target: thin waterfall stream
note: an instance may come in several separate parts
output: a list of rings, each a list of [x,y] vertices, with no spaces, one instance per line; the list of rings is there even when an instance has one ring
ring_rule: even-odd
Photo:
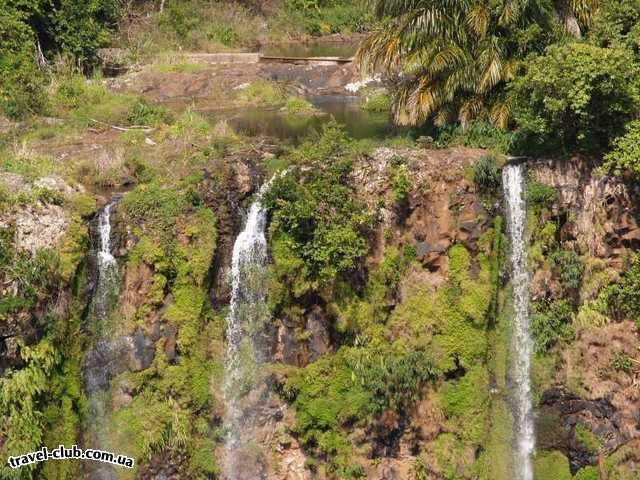
[[[254,338],[261,330],[269,315],[266,300],[266,290],[265,279],[267,255],[267,243],[265,235],[267,212],[262,203],[262,196],[269,187],[270,181],[262,187],[250,207],[244,229],[237,237],[233,247],[231,278],[232,282],[231,304],[226,327],[227,346],[225,368],[224,393],[226,408],[224,422],[227,433],[224,468],[227,480],[240,480],[241,451],[247,442],[242,433],[251,427],[252,416],[251,407],[242,404],[242,395],[255,376],[257,364],[261,361],[259,349]]]
[[[507,212],[507,223],[510,242],[511,277],[513,292],[513,316],[512,337],[513,359],[511,363],[510,376],[514,384],[513,400],[514,404],[515,436],[515,471],[517,480],[533,480],[532,457],[535,441],[530,375],[532,344],[529,323],[529,277],[527,265],[525,227],[526,219],[526,203],[524,195],[524,176],[525,168],[522,164],[505,166],[502,174],[504,194]]]
[[[96,280],[87,321],[87,332],[91,338],[91,346],[85,353],[82,364],[83,385],[88,405],[88,437],[91,447],[98,448],[102,446],[108,407],[108,391],[111,378],[112,365],[118,353],[114,346],[115,342],[107,335],[107,324],[119,289],[118,264],[111,250],[111,213],[120,198],[114,198],[99,213],[97,221],[98,245],[96,253]],[[98,480],[114,480],[117,476],[112,466],[98,462],[92,462],[87,464],[90,478]]]
[[[100,323],[105,321],[110,309],[110,301],[117,278],[118,269],[116,260],[111,251],[111,210],[118,200],[112,200],[103,209],[100,213],[98,219],[99,247],[97,254],[97,281],[92,303],[92,313],[97,322]]]

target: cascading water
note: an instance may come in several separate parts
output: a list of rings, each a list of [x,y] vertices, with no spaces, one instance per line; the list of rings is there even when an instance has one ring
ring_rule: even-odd
[[[87,447],[100,448],[106,427],[108,403],[108,391],[115,359],[121,356],[123,342],[118,339],[112,340],[107,336],[106,325],[118,291],[118,264],[111,252],[111,212],[118,199],[114,199],[103,208],[97,218],[98,248],[96,254],[96,280],[86,327],[92,341],[90,348],[86,351],[82,363],[82,374],[84,391],[87,397],[88,415],[88,438],[90,443]],[[94,480],[113,480],[117,478],[113,467],[99,462],[91,462],[86,465],[88,477]]]
[[[244,229],[237,237],[233,248],[231,277],[232,281],[231,305],[226,328],[227,345],[225,369],[224,394],[226,406],[225,425],[228,434],[225,446],[225,472],[227,480],[239,480],[239,454],[245,442],[242,437],[243,431],[250,427],[252,412],[248,411],[248,407],[241,405],[242,391],[246,390],[255,375],[256,365],[260,360],[255,338],[262,330],[268,318],[268,311],[266,303],[265,268],[267,257],[267,244],[265,233],[267,212],[261,201],[264,193],[269,187],[267,182],[261,189],[249,210]]]
[[[508,217],[507,222],[511,248],[511,258],[514,314],[512,332],[513,357],[510,376],[514,384],[514,412],[516,444],[515,461],[515,470],[518,480],[533,480],[532,455],[535,444],[530,378],[530,369],[532,342],[529,326],[529,278],[527,266],[525,238],[526,206],[524,195],[524,165],[506,165],[503,170],[502,176],[504,193]]]
[[[111,252],[111,211],[117,200],[113,200],[104,207],[100,213],[98,219],[99,247],[97,254],[97,281],[92,301],[92,313],[95,320],[100,324],[105,321],[109,312],[111,300],[117,280],[117,263]]]

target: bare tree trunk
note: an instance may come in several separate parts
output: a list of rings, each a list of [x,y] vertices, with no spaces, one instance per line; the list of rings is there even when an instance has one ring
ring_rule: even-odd
[[[160,7],[160,13],[163,13],[164,8],[165,0],[161,0]]]
[[[44,70],[48,67],[48,63],[42,51],[41,45],[39,39],[36,38],[36,53],[35,51],[36,62],[39,67]]]

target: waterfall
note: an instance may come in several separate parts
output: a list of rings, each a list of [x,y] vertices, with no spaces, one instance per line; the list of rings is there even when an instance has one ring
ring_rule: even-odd
[[[250,407],[241,403],[242,394],[248,390],[255,376],[257,365],[261,359],[256,337],[262,332],[269,317],[266,301],[265,268],[267,257],[267,243],[265,235],[267,209],[262,204],[262,196],[269,187],[270,182],[263,186],[250,207],[243,231],[237,237],[233,247],[231,276],[232,286],[230,312],[228,316],[226,330],[227,346],[225,368],[224,393],[226,408],[224,423],[227,431],[227,438],[225,446],[225,470],[226,480],[238,480],[244,477],[239,474],[241,458],[239,454],[245,443],[242,432],[251,427],[252,412]]]
[[[512,345],[514,357],[511,363],[510,376],[514,384],[514,408],[516,445],[515,463],[516,479],[521,480],[533,480],[532,455],[535,443],[530,378],[530,368],[532,348],[532,341],[529,328],[529,279],[527,267],[525,235],[526,209],[524,194],[524,165],[506,165],[502,173],[504,193],[508,216],[507,223],[510,240],[514,314],[512,332]]]
[[[96,254],[96,281],[92,296],[90,310],[87,319],[86,329],[90,339],[90,345],[82,358],[82,371],[83,387],[87,398],[88,416],[87,432],[89,441],[86,447],[97,448],[104,448],[103,442],[109,404],[109,396],[108,392],[116,360],[123,357],[125,345],[121,338],[111,339],[108,334],[107,323],[118,292],[118,264],[111,252],[111,211],[120,198],[115,198],[100,211],[97,220],[98,244]],[[113,466],[96,462],[89,462],[86,466],[88,478],[96,480],[115,480],[117,477]]]
[[[100,213],[98,217],[99,248],[97,254],[97,274],[96,285],[92,300],[92,313],[97,325],[100,330],[109,313],[112,298],[115,288],[117,288],[117,278],[118,270],[117,263],[111,252],[111,211],[117,200],[114,199],[106,205]]]

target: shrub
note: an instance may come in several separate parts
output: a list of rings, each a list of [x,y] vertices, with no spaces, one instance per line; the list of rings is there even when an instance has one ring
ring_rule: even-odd
[[[456,124],[450,124],[438,130],[437,135],[436,145],[441,148],[453,146],[462,146],[474,148],[481,148],[496,151],[502,153],[506,153],[510,151],[513,143],[513,134],[483,121],[475,120],[470,122],[466,127]]]
[[[394,199],[396,203],[401,203],[407,200],[408,195],[411,187],[411,183],[408,176],[406,165],[402,164],[395,171],[392,180],[392,188]]]
[[[621,175],[624,170],[630,170],[636,177],[640,177],[640,120],[635,120],[628,123],[625,127],[625,133],[613,141],[613,148],[605,157],[605,166],[609,169],[614,171],[616,175]]]
[[[208,39],[222,44],[228,47],[233,47],[239,44],[240,40],[240,37],[233,27],[234,26],[217,23],[212,25],[207,32],[207,37]]]
[[[580,258],[576,252],[572,251],[556,251],[550,255],[551,262],[559,269],[561,286],[562,286],[564,293],[575,294],[580,288],[582,281],[583,267]]]
[[[635,256],[630,268],[624,273],[620,282],[610,286],[604,291],[608,308],[617,316],[627,317],[633,319],[640,326],[640,256]]]
[[[281,104],[285,102],[287,97],[283,87],[275,83],[265,80],[261,80],[251,83],[240,91],[239,96],[240,100],[248,103],[257,104],[268,106],[272,106]]]
[[[46,104],[45,85],[45,77],[34,61],[35,47],[33,41],[33,33],[25,21],[25,15],[14,7],[9,6],[5,0],[0,0],[0,79],[0,111],[9,118],[20,118],[30,114],[42,112]]]
[[[533,209],[540,208],[549,208],[557,198],[557,191],[552,187],[539,182],[529,180],[527,184],[526,198],[528,203]]]
[[[614,45],[623,45],[630,49],[637,50],[639,40],[638,33],[639,35],[638,25],[640,21],[640,0],[601,0],[595,14],[588,36],[589,41],[601,47],[608,47]]]
[[[364,31],[373,20],[371,9],[367,7],[367,3],[359,0],[346,2],[339,0],[286,0],[285,5],[290,17],[299,19],[307,33],[315,35],[344,32],[357,32]]]
[[[535,340],[535,350],[539,353],[543,353],[547,351],[559,340],[572,338],[573,330],[571,326],[573,310],[571,304],[566,300],[556,300],[549,302],[539,302],[534,305],[534,313],[531,317],[531,330]]]
[[[350,179],[352,164],[346,151],[349,142],[342,129],[334,124],[326,124],[320,134],[303,143],[291,156],[295,163],[313,166],[309,169],[293,171],[276,179],[265,198],[265,204],[273,212],[272,233],[287,245],[289,251],[304,263],[306,271],[305,278],[329,280],[354,268],[359,260],[369,249],[365,234],[370,224],[370,217],[365,206],[354,195],[355,191]]]
[[[564,148],[567,152],[576,149],[583,151],[600,151],[607,148],[612,138],[620,134],[626,122],[637,113],[638,97],[638,66],[629,52],[618,48],[605,49],[582,43],[571,43],[564,45],[555,45],[548,48],[543,55],[529,63],[526,73],[512,81],[511,93],[514,104],[514,115],[522,135],[535,146],[550,149]]]
[[[146,125],[169,124],[172,120],[172,115],[167,109],[159,105],[152,104],[145,100],[140,100],[134,104],[127,117],[127,122],[131,125]]]
[[[389,112],[391,108],[391,97],[386,94],[377,94],[369,97],[366,100],[361,106],[362,109],[369,112],[375,112],[380,113]]]
[[[295,97],[288,97],[285,104],[283,108],[287,113],[294,114],[309,112],[314,112],[314,106],[309,102],[301,98]]]
[[[146,228],[151,228],[162,234],[169,235],[175,224],[176,217],[182,213],[187,205],[186,200],[182,194],[174,189],[162,187],[154,183],[137,186],[137,188],[127,194],[123,199],[122,204],[129,215],[133,224],[138,225],[145,224]]]
[[[324,357],[297,372],[285,385],[285,393],[296,409],[296,423],[294,429],[301,437],[302,442],[307,445],[319,443],[324,432],[334,431],[341,425],[346,422],[363,417],[366,413],[369,403],[370,397],[360,383],[354,382],[352,371],[348,366],[347,361],[348,349],[342,349],[334,355]]]
[[[496,156],[489,154],[480,158],[473,166],[473,178],[474,182],[480,191],[487,192],[493,192],[499,188],[501,183],[500,174],[497,165]]]
[[[420,397],[422,387],[428,382],[434,380],[438,377],[438,372],[431,358],[424,351],[413,351],[402,354],[373,351],[367,351],[355,362],[354,369],[357,377],[365,389],[371,396],[368,408],[372,413],[379,414],[388,409],[400,412],[404,411]]]
[[[630,374],[633,372],[634,367],[632,358],[624,352],[619,351],[614,353],[610,363],[612,370],[624,372]]]

